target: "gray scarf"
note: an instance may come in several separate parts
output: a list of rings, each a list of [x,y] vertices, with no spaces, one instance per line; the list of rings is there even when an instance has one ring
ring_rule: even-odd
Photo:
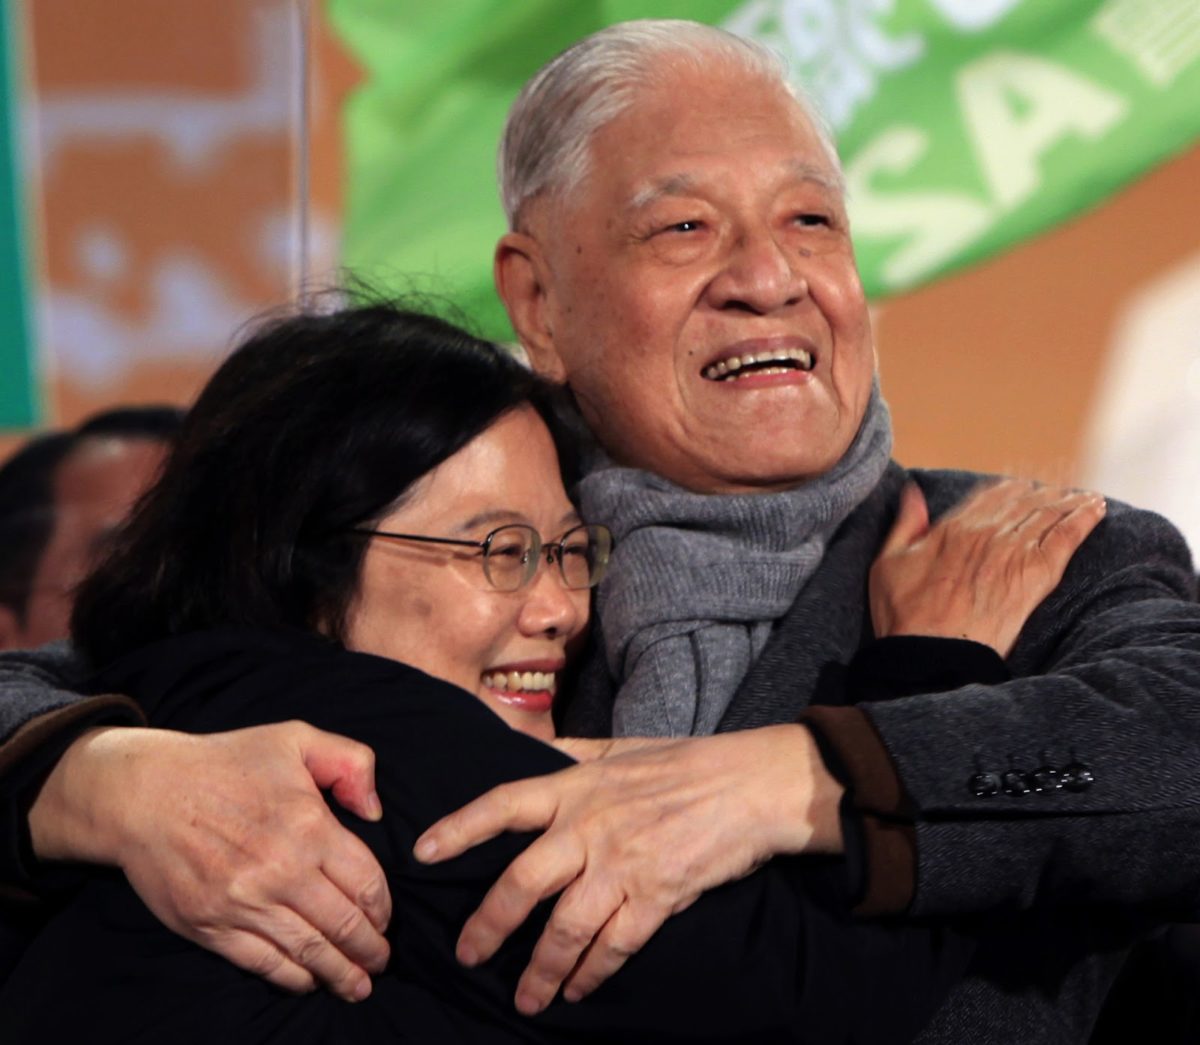
[[[858,436],[833,470],[782,494],[706,495],[693,493],[649,472],[617,466],[602,457],[578,486],[583,517],[609,525],[618,539],[609,572],[598,592],[597,607],[610,670],[619,685],[613,713],[613,735],[702,735],[714,733],[740,683],[767,641],[773,625],[790,607],[821,560],[829,538],[878,483],[888,463],[892,441],[890,416],[875,384]]]

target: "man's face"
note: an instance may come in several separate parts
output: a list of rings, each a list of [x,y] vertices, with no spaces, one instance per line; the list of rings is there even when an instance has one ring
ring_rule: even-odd
[[[75,589],[106,548],[108,539],[125,518],[135,501],[155,478],[166,452],[164,444],[153,439],[86,438],[60,463],[55,476],[55,526],[33,576],[24,621],[24,631],[17,644],[28,649],[67,636]]]
[[[836,173],[802,111],[785,93],[741,72],[717,68],[707,73],[678,69],[661,88],[643,91],[635,105],[593,137],[591,173],[564,201],[541,197],[529,204],[524,232],[502,239],[497,257],[498,282],[536,368],[569,382],[590,427],[616,461],[654,471],[692,490],[719,493],[787,488],[830,469],[848,448],[860,425],[872,382],[875,355]],[[515,309],[504,267],[518,253],[528,258],[537,288],[534,311]]]

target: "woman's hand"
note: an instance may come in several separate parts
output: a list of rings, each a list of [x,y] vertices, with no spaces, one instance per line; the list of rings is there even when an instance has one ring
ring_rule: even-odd
[[[909,635],[963,638],[987,644],[1006,658],[1030,614],[1060,582],[1070,558],[1104,516],[1107,502],[1099,494],[1042,486],[1028,481],[1008,479],[981,488],[931,526],[924,497],[916,483],[909,483],[902,493],[897,519],[870,572],[869,597],[872,621],[876,636]]]
[[[392,909],[383,871],[366,845],[336,821],[320,791],[329,788],[341,805],[368,820],[382,815],[374,788],[374,755],[365,745],[293,722],[200,736],[155,729],[101,728],[86,734],[69,747],[47,779],[29,815],[34,852],[42,859],[69,859],[120,866],[148,908],[173,931],[289,991],[311,990],[320,981],[346,1000],[359,1000],[371,993],[369,971],[381,971],[388,959],[388,945],[382,934]]]

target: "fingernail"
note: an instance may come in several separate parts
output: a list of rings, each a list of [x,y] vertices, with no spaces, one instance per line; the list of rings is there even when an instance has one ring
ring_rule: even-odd
[[[373,821],[381,820],[383,812],[381,802],[377,792],[372,791],[367,797],[365,802],[367,819]]]
[[[438,847],[436,842],[433,838],[423,837],[417,841],[414,850],[414,854],[417,859],[423,862],[428,862],[435,858],[438,851]]]
[[[456,951],[456,955],[460,964],[469,967],[474,967],[479,961],[478,955],[474,948],[467,944],[460,943]]]
[[[542,1002],[535,996],[529,993],[523,991],[516,994],[515,1004],[518,1011],[525,1015],[535,1015],[542,1010],[543,1006]]]
[[[562,995],[565,1001],[572,1003],[580,1001],[584,996],[582,991],[578,988],[574,986],[569,986],[563,989]]]
[[[365,977],[353,988],[352,997],[353,1002],[359,1002],[365,1000],[372,992],[372,984],[369,977]]]

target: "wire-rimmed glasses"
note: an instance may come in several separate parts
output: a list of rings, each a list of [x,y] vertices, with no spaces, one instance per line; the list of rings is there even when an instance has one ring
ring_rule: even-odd
[[[479,549],[484,575],[493,588],[506,592],[517,591],[532,581],[542,560],[556,564],[564,586],[569,589],[578,590],[594,587],[602,580],[607,568],[613,544],[612,532],[604,525],[580,525],[569,530],[556,541],[546,543],[534,527],[523,524],[507,524],[491,531],[480,541],[446,538],[354,527],[352,532],[370,536]]]

